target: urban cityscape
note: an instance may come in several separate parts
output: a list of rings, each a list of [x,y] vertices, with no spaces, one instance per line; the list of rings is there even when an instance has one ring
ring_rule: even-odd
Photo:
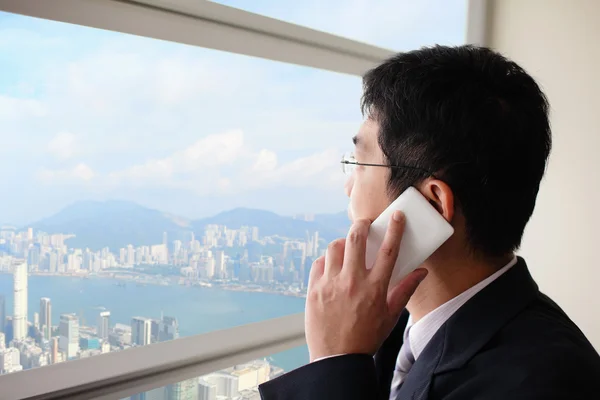
[[[191,231],[185,240],[169,240],[166,232],[157,244],[136,247],[129,245],[114,251],[107,247],[98,251],[68,247],[68,240],[75,236],[67,233],[50,234],[29,228],[22,230],[4,226],[0,231],[0,273],[13,275],[13,293],[0,294],[0,374],[6,374],[96,355],[179,338],[178,315],[162,315],[157,318],[132,315],[130,324],[111,323],[111,310],[100,308],[93,324],[85,323],[75,310],[53,310],[51,298],[44,297],[31,301],[28,297],[28,277],[37,275],[75,277],[83,279],[111,278],[116,286],[137,285],[180,285],[240,291],[276,293],[282,295],[301,297],[305,295],[308,278],[313,260],[325,251],[320,247],[319,232],[307,232],[303,239],[268,236],[260,237],[258,227],[243,226],[237,230],[221,225],[207,225],[199,239]],[[258,385],[281,374],[285,371],[263,359],[225,369],[202,377],[188,380],[133,396],[130,399],[196,399],[200,400],[259,399]],[[6,300],[12,294],[13,314],[7,315]],[[58,325],[53,324],[53,312],[59,316]],[[28,317],[32,309],[36,309],[31,322]]]

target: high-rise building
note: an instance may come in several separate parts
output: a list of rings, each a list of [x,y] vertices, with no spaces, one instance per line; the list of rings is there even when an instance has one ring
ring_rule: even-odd
[[[0,295],[0,333],[5,333],[6,315],[6,310],[5,299],[4,295]]]
[[[103,311],[99,313],[98,321],[97,334],[99,338],[107,340],[109,336],[110,330],[110,312],[108,311]]]
[[[40,327],[40,316],[38,312],[34,312],[33,319],[33,327],[37,329],[41,328]]]
[[[217,392],[217,388],[216,384],[208,382],[203,379],[199,379],[198,386],[198,400],[216,400]]]
[[[49,340],[52,336],[52,329],[51,306],[51,302],[50,298],[45,297],[40,299],[40,328],[43,333],[44,337]]]
[[[165,398],[166,391],[166,387],[161,387],[149,391],[137,394],[134,395],[130,397],[130,400],[170,400],[170,398],[166,397]]]
[[[222,279],[226,278],[225,261],[225,256],[224,251],[215,251],[215,274],[217,277]]]
[[[10,373],[20,371],[24,368],[20,365],[20,352],[18,349],[13,347],[14,348],[8,348],[4,350],[0,351],[0,373]]]
[[[49,272],[51,273],[55,273],[58,271],[59,259],[59,255],[55,252],[51,252],[49,255],[48,264]]]
[[[27,336],[27,317],[28,309],[27,305],[28,279],[27,263],[22,261],[14,265],[14,272],[13,276],[14,282],[14,302],[13,325],[13,340],[24,340]]]
[[[151,319],[142,317],[132,317],[131,329],[132,327],[131,340],[132,344],[140,346],[147,345],[151,343]]]
[[[27,260],[28,266],[30,270],[37,270],[40,262],[41,248],[39,243],[35,243],[29,248],[27,256]]]
[[[53,337],[51,341],[51,361],[53,364],[59,362],[59,338],[57,337]]]
[[[168,316],[164,316],[161,321],[159,333],[159,341],[165,341],[177,339],[179,337],[179,333],[178,322],[176,318]]]
[[[166,386],[166,398],[170,400],[196,400],[198,392],[197,384],[197,379],[189,379],[184,381],[170,385]]]
[[[133,266],[135,263],[135,250],[133,246],[132,245],[128,245],[127,247],[127,251],[126,256],[127,256],[126,263],[128,266]]]
[[[79,350],[79,318],[74,314],[63,314],[60,316],[59,335],[59,350],[66,354],[66,359],[68,360],[76,357]]]
[[[6,341],[5,334],[1,332],[0,333],[0,351],[6,349]]]

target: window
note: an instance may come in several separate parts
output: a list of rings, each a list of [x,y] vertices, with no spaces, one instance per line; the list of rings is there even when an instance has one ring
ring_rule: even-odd
[[[311,0],[300,2],[285,2],[274,0],[249,1],[243,0],[214,0],[219,3],[274,18],[393,50],[404,51],[435,44],[450,45],[458,45],[464,43],[467,0],[430,0],[422,1],[400,0],[378,0],[374,1],[352,0],[335,0],[327,1]]]
[[[0,121],[1,129],[0,167],[4,172],[0,191],[6,194],[0,214],[0,315],[3,334],[0,369],[7,373],[302,312],[310,262],[324,251],[327,241],[344,234],[348,225],[339,159],[359,125],[360,78],[233,54],[16,15],[0,14],[0,64],[4,65],[0,85]],[[272,361],[274,366],[299,365],[307,359],[305,348]]]
[[[0,12],[0,129],[3,206],[0,210],[0,374],[5,374],[256,322],[302,312],[311,261],[323,253],[328,241],[345,234],[348,225],[339,159],[359,126],[360,77],[186,45]],[[391,2],[306,2],[283,6],[280,2],[223,0],[224,4],[400,51],[432,43],[457,44],[463,41],[465,1]],[[355,54],[346,48],[329,57],[336,47],[294,43],[287,55],[279,57],[256,50],[262,39],[254,37],[252,54],[299,63],[306,53],[315,57],[308,65],[354,73],[388,53],[377,48]],[[232,371],[226,370],[140,394],[136,398],[196,398],[203,389],[210,397]],[[236,371],[261,371],[262,379],[296,368],[309,360],[305,346],[237,366]],[[10,3],[17,11],[61,19],[60,11],[27,1]],[[108,14],[121,6],[129,12],[139,5],[129,2],[93,2],[83,6]],[[214,24],[225,33],[222,45],[236,50],[226,24]],[[264,34],[278,50],[292,41]],[[243,396],[254,398],[256,385],[245,385]],[[95,25],[73,9],[69,17]],[[301,343],[301,329],[292,324],[297,333],[292,346]],[[126,352],[113,354],[103,360],[122,359]],[[36,372],[61,372],[61,365]],[[251,339],[257,331],[249,326],[245,336]],[[185,344],[185,338],[162,346]],[[172,358],[186,358],[173,351]],[[140,11],[140,17],[156,18]]]

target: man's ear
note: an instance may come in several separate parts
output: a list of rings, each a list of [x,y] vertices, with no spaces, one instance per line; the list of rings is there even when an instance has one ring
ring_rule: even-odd
[[[455,212],[454,195],[450,187],[443,181],[436,179],[428,179],[418,186],[419,191],[427,198],[430,203],[448,222],[452,222]]]

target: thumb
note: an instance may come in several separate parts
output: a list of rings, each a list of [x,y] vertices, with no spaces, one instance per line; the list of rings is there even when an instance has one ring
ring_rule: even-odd
[[[428,273],[427,269],[420,268],[410,273],[397,284],[393,288],[388,294],[387,300],[390,317],[394,318],[398,317],[407,304],[413,294],[421,282],[424,280]]]

